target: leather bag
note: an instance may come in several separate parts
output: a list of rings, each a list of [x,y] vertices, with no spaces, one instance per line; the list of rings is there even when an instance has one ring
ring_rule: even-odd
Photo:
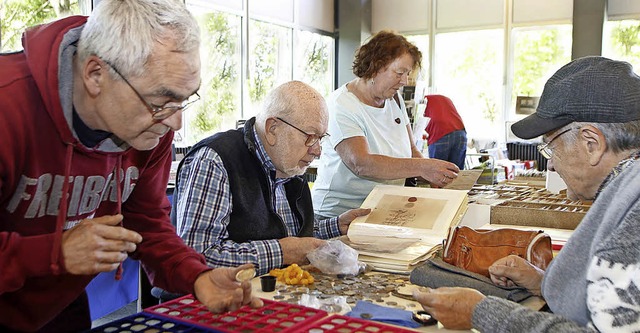
[[[541,231],[533,231],[504,228],[491,230],[475,229],[463,226],[450,228],[448,237],[444,242],[443,261],[454,266],[489,277],[488,267],[499,259],[511,255],[517,255],[545,271],[553,257],[553,255],[550,236]]]

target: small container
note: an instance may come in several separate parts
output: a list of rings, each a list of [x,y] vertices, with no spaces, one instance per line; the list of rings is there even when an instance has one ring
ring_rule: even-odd
[[[260,276],[261,283],[261,287],[263,292],[272,292],[275,290],[276,282],[276,277],[270,275]]]

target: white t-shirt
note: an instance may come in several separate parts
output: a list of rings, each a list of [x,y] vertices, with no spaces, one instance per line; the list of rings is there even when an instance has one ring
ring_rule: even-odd
[[[409,119],[404,108],[401,109],[393,98],[387,99],[383,108],[372,107],[364,104],[343,85],[327,98],[329,113],[329,121],[328,132],[330,136],[323,142],[317,178],[312,189],[313,205],[316,214],[327,217],[334,217],[350,209],[359,207],[376,184],[404,185],[405,179],[389,180],[370,179],[360,178],[350,171],[340,158],[335,149],[338,144],[345,139],[358,136],[364,137],[368,145],[370,153],[400,158],[410,158],[412,154],[407,128]]]

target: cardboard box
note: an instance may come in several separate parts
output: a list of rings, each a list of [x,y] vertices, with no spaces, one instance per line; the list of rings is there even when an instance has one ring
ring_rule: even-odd
[[[569,205],[549,203],[524,202],[515,200],[511,200],[491,207],[490,220],[490,224],[504,224],[524,226],[533,226],[543,228],[568,229],[572,230],[576,228],[582,220],[589,208],[589,205]]]

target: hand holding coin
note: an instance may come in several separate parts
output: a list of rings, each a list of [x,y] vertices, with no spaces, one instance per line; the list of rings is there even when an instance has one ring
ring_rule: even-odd
[[[240,270],[236,273],[235,278],[237,282],[241,282],[248,281],[255,277],[256,276],[256,272],[254,268],[248,268]]]

